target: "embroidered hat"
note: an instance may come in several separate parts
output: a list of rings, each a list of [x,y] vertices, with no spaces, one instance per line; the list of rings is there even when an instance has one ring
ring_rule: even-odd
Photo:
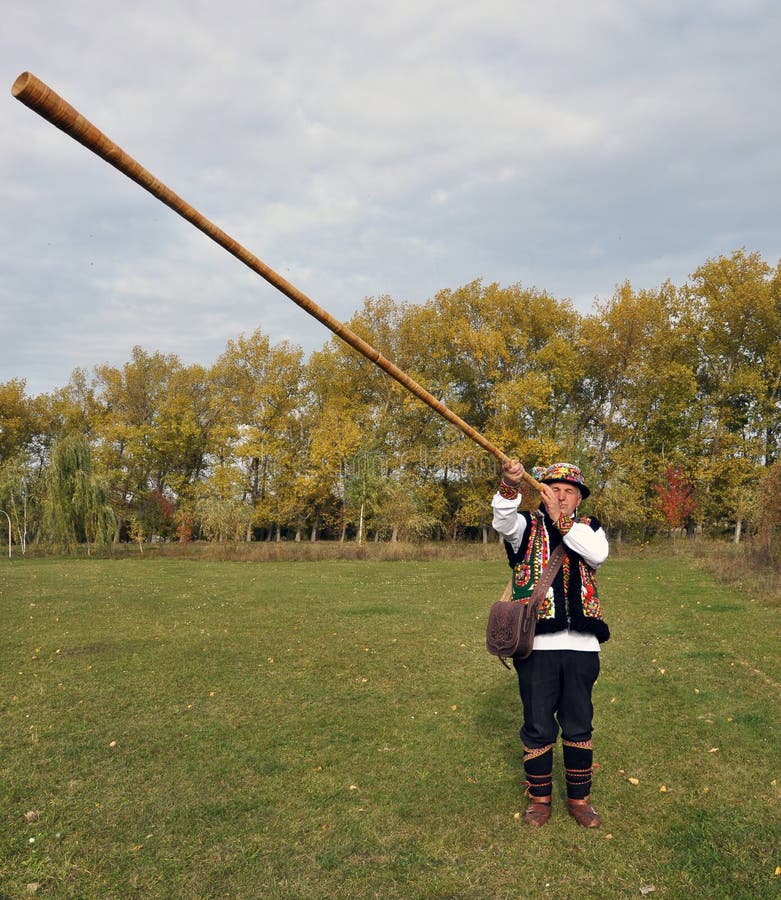
[[[543,483],[549,484],[559,482],[563,482],[573,484],[579,488],[584,500],[589,496],[590,491],[586,484],[581,471],[578,467],[573,464],[564,462],[551,464],[548,468],[535,467],[532,471],[534,478]]]

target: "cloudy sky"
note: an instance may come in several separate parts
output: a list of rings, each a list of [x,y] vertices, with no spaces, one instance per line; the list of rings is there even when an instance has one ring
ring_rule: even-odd
[[[341,321],[348,319],[368,295],[418,303],[475,279],[542,288],[586,311],[627,278],[638,288],[653,288],[668,278],[680,285],[705,260],[746,246],[775,266],[781,256],[779,189],[781,182],[781,6],[774,0],[534,0],[283,0],[19,2],[4,0],[0,49],[7,94],[0,105],[0,382],[23,378],[30,396],[63,387],[76,367],[126,363],[134,345],[209,365],[229,340],[259,328],[275,342],[287,339],[311,352],[331,337],[326,329],[155,199],[11,97],[11,85],[27,69],[46,82],[155,175]]]

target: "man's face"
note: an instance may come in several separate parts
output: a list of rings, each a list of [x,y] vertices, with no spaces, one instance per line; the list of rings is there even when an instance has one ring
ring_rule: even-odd
[[[568,516],[573,516],[582,498],[580,490],[577,486],[567,483],[560,482],[551,484],[550,486],[554,492],[559,502],[560,508],[562,513]]]

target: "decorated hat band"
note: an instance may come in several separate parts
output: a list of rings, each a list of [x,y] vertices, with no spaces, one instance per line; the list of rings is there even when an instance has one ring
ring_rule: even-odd
[[[559,462],[551,465],[546,468],[536,467],[532,470],[533,477],[540,482],[548,484],[562,482],[573,484],[579,488],[584,499],[589,496],[590,491],[586,484],[581,470],[573,464],[564,462]]]

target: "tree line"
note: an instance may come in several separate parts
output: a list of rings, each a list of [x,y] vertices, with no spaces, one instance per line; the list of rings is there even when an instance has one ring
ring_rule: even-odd
[[[300,347],[256,332],[233,339],[212,366],[185,365],[177,356],[135,348],[125,365],[74,371],[67,386],[30,398],[21,378],[0,385],[0,511],[0,529],[11,527],[14,542],[93,543],[115,540],[211,540],[488,538],[498,462],[336,337],[307,358]],[[668,282],[652,290],[637,290],[628,281],[586,313],[540,289],[475,281],[416,305],[381,296],[367,299],[348,325],[496,445],[531,466],[565,459],[580,464],[594,493],[588,504],[614,537],[646,538],[660,530],[760,536],[771,546],[781,521],[781,261],[774,269],[757,253],[743,250],[704,262],[681,287]]]

